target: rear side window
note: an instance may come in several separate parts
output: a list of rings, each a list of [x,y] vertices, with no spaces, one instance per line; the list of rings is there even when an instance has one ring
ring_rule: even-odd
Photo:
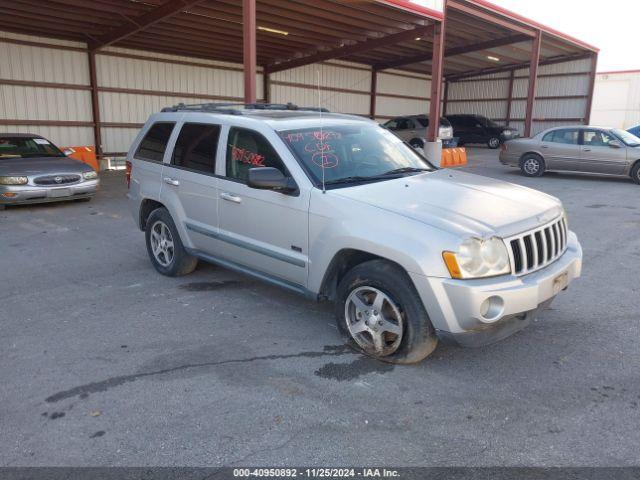
[[[249,169],[257,167],[274,167],[281,171],[285,176],[290,176],[282,161],[273,148],[268,140],[257,132],[250,130],[238,128],[231,128],[229,132],[226,156],[226,176],[246,183]]]
[[[166,147],[174,127],[175,123],[171,122],[156,122],[149,130],[141,142],[134,157],[141,159],[158,162],[162,162]]]
[[[578,129],[560,129],[547,133],[543,138],[543,142],[557,143],[571,145],[578,145]]]
[[[215,172],[215,164],[216,154],[220,132],[220,126],[208,124],[191,124],[187,123],[182,127],[174,148],[171,164],[175,166],[203,173],[212,174]]]

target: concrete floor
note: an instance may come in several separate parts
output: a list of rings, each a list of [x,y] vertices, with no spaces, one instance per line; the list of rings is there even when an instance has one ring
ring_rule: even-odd
[[[2,275],[0,333],[0,465],[127,465],[255,466],[310,465],[412,466],[569,465],[600,466],[637,465],[640,442],[639,310],[640,224],[640,188],[628,180],[554,174],[530,180],[498,164],[495,152],[475,148],[468,170],[543,190],[562,199],[585,251],[584,276],[529,328],[499,344],[474,351],[442,346],[423,364],[395,368],[362,357],[343,348],[328,304],[317,304],[220,268],[203,265],[192,275],[178,279],[163,278],[153,270],[146,255],[143,235],[136,229],[126,207],[124,177],[119,173],[103,173],[103,190],[92,202],[13,208],[0,212],[0,271]]]

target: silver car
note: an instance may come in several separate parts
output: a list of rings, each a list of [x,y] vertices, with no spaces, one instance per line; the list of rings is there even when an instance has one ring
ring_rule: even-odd
[[[52,143],[43,137],[31,134],[2,134],[0,136],[0,210],[9,205],[74,200],[88,200],[96,193],[99,186],[98,175],[88,164],[69,158]]]
[[[572,126],[548,129],[531,138],[525,138],[508,141],[502,147],[500,154],[500,162],[505,165],[519,167],[524,175],[533,177],[542,175],[547,171],[581,172],[622,176],[629,176],[640,185],[640,139],[625,130],[587,126]]]
[[[412,115],[394,118],[388,121],[383,126],[393,132],[403,140],[415,148],[424,148],[427,135],[427,131],[429,124],[429,117],[426,115]],[[441,140],[451,140],[453,137],[453,128],[446,118],[441,118],[439,127],[438,136]]]
[[[217,263],[314,299],[334,301],[337,326],[353,346],[387,362],[410,363],[422,360],[443,340],[476,347],[501,340],[526,326],[581,274],[582,251],[576,235],[568,230],[565,212],[558,199],[531,189],[459,171],[440,170],[386,129],[362,117],[269,107],[234,108],[216,105],[186,106],[180,105],[151,116],[128,152],[129,205],[136,225],[144,232],[150,262],[162,275],[177,276],[192,272],[199,261]],[[254,318],[238,319],[249,327]]]

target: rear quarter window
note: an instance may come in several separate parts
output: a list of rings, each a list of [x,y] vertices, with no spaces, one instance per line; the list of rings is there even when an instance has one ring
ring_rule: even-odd
[[[162,162],[167,145],[175,124],[174,122],[158,122],[153,124],[144,137],[137,150],[135,156],[136,158],[155,162]]]

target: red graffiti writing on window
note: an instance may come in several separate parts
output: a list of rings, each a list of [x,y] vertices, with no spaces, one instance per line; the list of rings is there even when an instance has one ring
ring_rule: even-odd
[[[232,146],[232,159],[239,162],[256,166],[264,166],[264,156],[258,154],[254,152],[251,152],[243,148]]]
[[[336,167],[339,163],[338,157],[334,154],[330,152],[327,153],[323,152],[318,152],[313,154],[312,158],[312,162],[323,169],[332,168]]]

